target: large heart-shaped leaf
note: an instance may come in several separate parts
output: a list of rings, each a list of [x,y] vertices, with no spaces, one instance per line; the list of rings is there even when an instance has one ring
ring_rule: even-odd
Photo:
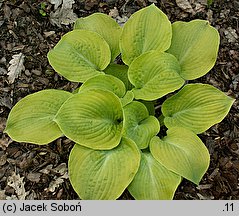
[[[109,74],[114,76],[118,78],[125,84],[126,90],[130,90],[134,87],[133,86],[128,79],[128,66],[126,65],[121,65],[112,63],[103,71],[107,74]]]
[[[121,34],[122,29],[121,28],[114,19],[107,15],[102,13],[95,13],[87,17],[77,19],[74,25],[74,29],[83,29],[93,31],[101,35],[109,45],[111,52],[111,60],[114,61],[114,59],[118,56],[120,52],[119,45],[119,38]]]
[[[120,47],[122,55],[122,58],[125,64],[130,65],[133,60],[140,55],[148,51],[153,50],[163,51],[167,50],[170,46],[172,34],[171,24],[166,15],[159,9],[153,4],[152,5],[144,8],[134,13],[124,25],[120,40]]]
[[[181,182],[181,177],[165,168],[164,166],[155,159],[153,157],[150,153],[141,153],[141,161],[139,169],[134,179],[128,188],[129,191],[134,198],[140,200],[171,200],[173,197],[176,190],[178,186]]]
[[[142,103],[135,101],[134,101],[124,107],[124,118],[125,122],[124,131],[124,135],[129,138],[133,140],[137,144],[140,149],[144,149],[147,148],[152,137],[153,137],[159,132],[160,128],[159,121],[153,116],[149,116],[149,113],[147,109]]]
[[[183,128],[175,127],[177,128],[170,128],[167,132],[167,136],[162,139],[162,140],[158,137],[154,137],[151,141],[150,146],[150,150],[155,159],[164,165],[168,169],[174,172],[195,183],[195,184],[199,184],[200,180],[208,169],[210,160],[210,156],[207,149],[199,137],[191,131],[187,129]]]
[[[84,82],[89,78],[94,76],[100,74],[100,71],[105,69],[110,62],[111,56],[109,46],[103,38],[97,33],[85,30],[74,30],[62,36],[62,38],[53,49],[49,51],[48,55],[48,59],[53,68],[60,74],[70,81],[80,82]]]
[[[122,138],[120,144],[115,148],[111,150],[93,150],[76,144],[73,148],[70,155],[69,160],[69,175],[71,183],[74,189],[80,197],[82,199],[106,200],[110,200],[117,199],[123,192],[133,179],[138,169],[140,162],[140,154],[138,149],[135,143],[131,139]]]
[[[179,21],[172,24],[173,35],[171,45],[167,52],[171,53],[178,59],[182,69],[180,74],[184,79],[188,80],[192,80],[202,76],[206,74],[214,65],[216,61],[219,45],[220,37],[218,31],[209,24],[208,21],[202,20],[194,20],[189,22],[185,22]]]
[[[119,144],[121,137],[122,133],[123,121],[123,112],[121,103],[119,98],[112,92],[98,89],[96,90],[91,90],[76,94],[72,97],[67,100],[61,108],[54,119],[57,123],[65,135],[72,140],[84,146],[94,149],[111,149],[115,147]]]
[[[224,93],[212,86],[207,84],[188,84],[181,89],[178,93],[171,97],[166,100],[162,105],[162,112],[165,117],[164,120],[166,127],[184,127],[189,129],[196,133],[201,133],[205,131],[213,125],[220,122],[228,113],[234,101],[235,100],[225,95]]]
[[[26,142],[38,144],[47,144],[58,138],[63,135],[61,131],[57,125],[53,120],[56,114],[62,105],[72,94],[66,91],[58,90],[50,89],[52,90],[45,90],[34,93],[27,96],[18,102],[12,109],[8,117],[7,124],[5,131],[13,140],[20,142]]]
[[[125,95],[126,91],[124,84],[121,80],[111,75],[101,74],[102,75],[98,75],[89,79],[80,86],[79,92],[81,92],[93,89],[97,89],[108,90],[114,93],[119,97],[121,98],[122,97]]]
[[[154,100],[159,98],[163,96],[180,88],[184,83],[184,79],[181,78],[179,74],[180,72],[180,66],[177,60],[173,55],[156,51],[152,51],[145,53],[140,56],[133,61],[129,67],[128,75],[130,81],[135,87],[133,90],[136,99],[150,100]]]

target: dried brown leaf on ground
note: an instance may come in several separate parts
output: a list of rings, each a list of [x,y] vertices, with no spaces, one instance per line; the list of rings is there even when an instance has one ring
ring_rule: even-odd
[[[1,166],[2,168],[3,164],[4,166],[7,161],[7,156],[4,151],[0,151],[0,168]]]
[[[65,174],[67,171],[67,167],[66,163],[61,163],[61,164],[57,166],[57,167],[52,169],[52,172],[55,173],[62,175],[66,175]]]
[[[26,192],[25,189],[24,183],[23,181],[24,177],[20,177],[20,175],[15,173],[14,171],[11,176],[8,177],[7,181],[7,185],[11,187],[15,190],[16,194],[16,196],[13,195],[12,197],[8,197],[8,199],[14,198],[13,199],[17,198],[19,200],[25,200],[26,196],[30,193],[28,192]]]
[[[48,192],[55,192],[55,190],[66,180],[64,179],[68,179],[69,177],[67,173],[63,174],[65,175],[59,177],[55,177],[53,181],[50,182],[49,187],[45,190]]]
[[[67,167],[66,163],[62,163],[57,166],[54,169],[52,164],[48,165],[43,169],[38,172],[49,175],[53,175],[54,177],[52,181],[49,184],[48,188],[45,188],[45,191],[48,192],[55,192],[55,190],[66,180],[64,179],[68,179]]]
[[[3,150],[7,150],[6,149],[9,145],[10,143],[11,145],[12,141],[8,136],[4,134],[1,138],[0,141],[0,148],[2,148]]]
[[[77,16],[73,11],[72,6],[75,2],[74,0],[63,0],[62,3],[61,7],[57,8],[59,6],[61,1],[53,0],[55,1],[51,1],[53,5],[54,3],[55,5],[56,11],[50,13],[50,22],[54,25],[58,25],[56,26],[61,27],[61,25],[68,25],[75,22],[75,21],[78,17]]]
[[[38,183],[40,180],[40,178],[42,174],[40,173],[28,173],[27,178],[29,180],[32,182],[34,182]]]
[[[195,14],[195,12],[192,7],[189,1],[187,0],[176,0],[176,2],[177,6],[184,10],[186,12],[193,14]]]
[[[128,18],[127,16],[123,15],[121,16],[117,16],[115,19],[116,21],[121,27],[127,22]]]
[[[6,134],[3,134],[0,138],[0,149],[6,150],[6,149],[8,146],[12,141]],[[6,126],[6,118],[1,118],[0,116],[0,132],[4,131],[4,130]],[[1,103],[1,96],[0,98],[0,105]]]
[[[91,9],[99,4],[99,0],[84,0],[84,4],[85,4],[84,8],[87,10],[91,10]]]
[[[119,13],[119,9],[118,11],[117,7],[114,7],[112,10],[111,8],[108,15],[114,19],[115,19],[116,22],[121,26],[122,26],[127,22],[128,18],[128,17],[124,15],[120,16]]]
[[[24,63],[24,56],[25,58],[24,54],[20,53],[18,54],[16,54],[12,56],[12,60],[9,62],[10,66],[8,67],[8,71],[9,71],[7,75],[8,75],[8,80],[11,85],[20,74],[21,72],[25,70]]]
[[[45,167],[45,168],[40,170],[39,172],[45,174],[49,174],[51,172],[53,165],[51,164]]]
[[[4,131],[4,130],[6,126],[6,120],[7,122],[6,118],[4,118],[0,117],[0,131]]]
[[[229,43],[235,43],[237,42],[239,37],[238,36],[236,32],[236,30],[231,27],[228,27],[224,32],[225,35],[228,40]]]
[[[115,7],[112,9],[110,9],[109,16],[113,17],[111,18],[117,18],[115,17],[119,16],[119,12],[117,8]]]
[[[55,10],[61,5],[63,0],[49,0],[50,3],[54,5],[54,10]]]
[[[5,190],[4,192],[4,190],[0,190],[0,200],[6,200]]]
[[[0,75],[4,75],[7,74],[7,70],[4,68],[0,67]]]
[[[197,13],[205,11],[205,5],[204,5],[200,3],[195,3],[195,5],[194,9],[195,13]]]
[[[51,173],[53,174],[57,174],[55,173],[62,175],[64,175],[67,171],[67,167],[66,163],[62,163],[57,166],[58,167],[53,168],[53,164],[50,164],[48,165],[44,168],[39,171],[40,173],[47,174],[47,175]]]
[[[181,8],[184,11],[188,13],[192,13],[190,14],[194,15],[200,12],[204,12],[207,5],[207,0],[176,0],[176,2],[177,6]]]

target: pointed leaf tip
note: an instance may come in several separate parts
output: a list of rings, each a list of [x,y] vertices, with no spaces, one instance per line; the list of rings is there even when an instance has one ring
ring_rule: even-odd
[[[130,193],[135,199],[140,200],[169,200],[173,199],[174,194],[178,186],[181,182],[181,177],[178,175],[172,172],[167,169],[153,157],[151,153],[141,153],[141,161],[139,169],[134,179],[130,185],[129,185],[128,189]]]
[[[172,33],[171,24],[167,17],[160,9],[153,5],[151,5],[140,10],[133,14],[125,24],[121,35],[120,42],[120,47],[122,55],[122,59],[126,65],[130,65],[133,60],[140,55],[148,51],[153,50],[164,51],[168,49],[170,45],[171,41]]]
[[[228,113],[235,99],[232,99],[216,88],[210,85],[206,84],[188,84],[183,87],[178,93],[171,97],[165,100],[162,106],[162,112],[165,117],[164,120],[165,125],[169,128],[174,127],[183,127],[187,128],[191,130],[197,134],[204,132],[212,126],[222,121]]]
[[[202,20],[194,20],[189,22],[185,22],[179,21],[172,24],[173,35],[171,45],[167,52],[173,54],[179,61],[181,67],[181,71],[180,75],[187,80],[192,80],[200,77],[204,75],[211,70],[214,65],[216,61],[219,47],[220,37],[218,32],[215,28],[210,25],[208,21]]]
[[[76,144],[73,148],[70,154],[69,161],[69,175],[71,183],[74,189],[77,193],[81,199],[94,200],[110,200],[117,199],[123,192],[133,179],[138,169],[140,162],[140,154],[138,149],[135,143],[131,140],[126,138],[122,138],[120,144],[115,148],[111,150],[93,150]]]
[[[19,101],[12,109],[8,117],[7,124],[5,131],[13,140],[20,142],[27,142],[37,144],[47,144],[58,138],[63,135],[57,124],[53,120],[58,111],[65,101],[73,95],[68,92],[60,90],[50,89],[48,90],[43,90],[29,95]]]
[[[150,146],[150,150],[155,159],[168,169],[189,180],[193,182],[198,185],[201,179],[209,167],[210,157],[209,153],[207,149],[199,137],[191,131],[187,129],[183,128],[175,127],[177,128],[170,128],[167,132],[167,136],[162,139],[155,137],[151,141]]]

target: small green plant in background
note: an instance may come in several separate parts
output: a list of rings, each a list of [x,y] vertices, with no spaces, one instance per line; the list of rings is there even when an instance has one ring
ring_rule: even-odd
[[[132,15],[122,28],[111,18],[105,14],[97,13],[77,20],[73,31],[65,34],[55,47],[48,54],[49,62],[56,71],[68,80],[83,83],[74,93],[53,89],[43,90],[27,96],[21,100],[14,106],[9,115],[5,131],[14,141],[32,143],[41,145],[49,143],[64,135],[76,143],[71,151],[68,163],[70,180],[74,189],[81,199],[117,199],[127,189],[135,199],[151,200],[156,199],[172,199],[178,186],[184,178],[198,185],[209,166],[210,157],[206,147],[197,135],[205,131],[215,124],[219,123],[227,115],[234,100],[211,85],[198,83],[186,84],[188,80],[192,80],[203,76],[214,66],[217,56],[219,44],[219,36],[218,31],[203,20],[194,20],[190,22],[176,22],[171,24],[166,15],[153,4],[138,11]],[[154,102],[158,99],[177,90],[175,94],[169,97],[162,103],[160,121],[154,115]],[[168,130],[166,136],[160,135],[160,128],[164,124]],[[125,65],[119,65],[114,59],[120,54]]]
[[[41,15],[41,16],[45,17],[47,15],[46,10],[47,4],[45,2],[41,2],[39,12]]]
[[[207,0],[207,6],[209,7],[213,4],[213,0]]]

